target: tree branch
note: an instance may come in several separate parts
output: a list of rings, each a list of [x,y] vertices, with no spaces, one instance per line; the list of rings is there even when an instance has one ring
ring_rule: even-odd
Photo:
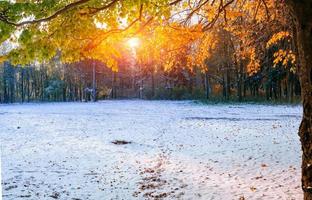
[[[203,3],[199,4],[196,8],[192,10],[190,14],[188,14],[187,19],[186,17],[185,23],[187,23],[197,11],[201,9],[202,7],[203,6],[209,2],[209,0],[205,0]]]
[[[177,4],[183,0],[176,0],[174,1],[170,3],[169,2],[169,6],[172,6]]]
[[[203,31],[206,31],[212,27],[218,19],[220,15],[224,10],[225,12],[226,7],[227,7],[235,1],[236,0],[230,0],[230,1],[223,5],[223,3],[221,0],[220,5],[218,11],[213,20],[207,24],[203,27]]]
[[[265,7],[267,18],[269,20],[270,20],[270,16],[269,11],[267,4],[265,0],[261,0],[261,3],[262,1]]]
[[[2,14],[2,16],[0,13],[0,21],[4,22],[4,23],[18,27],[23,26],[29,24],[35,24],[49,21],[57,17],[63,13],[69,11],[69,10],[78,6],[86,3],[92,0],[78,0],[78,1],[71,3],[58,10],[50,16],[39,19],[29,20],[18,23],[11,21]],[[93,14],[102,10],[107,9],[115,4],[115,3],[120,0],[112,0],[111,2],[106,5],[102,6],[103,7],[95,8],[97,9],[93,11]]]

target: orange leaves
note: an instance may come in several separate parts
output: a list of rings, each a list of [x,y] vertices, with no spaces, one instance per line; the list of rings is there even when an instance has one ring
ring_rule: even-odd
[[[244,14],[245,13],[234,10],[227,10],[226,15],[227,13],[226,17],[229,19],[232,19],[233,20],[244,15]]]
[[[210,31],[212,32],[208,32],[205,34],[199,39],[197,41],[194,45],[192,51],[188,57],[188,63],[189,67],[195,66],[200,67],[203,71],[207,71],[207,67],[206,60],[211,58],[217,45],[220,41],[218,35],[214,33],[216,32]]]
[[[271,47],[271,46],[276,44],[280,41],[284,39],[290,38],[290,35],[288,31],[282,31],[280,32],[279,32],[273,35],[269,41],[267,42],[266,46],[267,48]]]
[[[279,64],[280,64],[286,67],[289,65],[290,67],[290,71],[294,73],[296,72],[296,56],[292,50],[286,49],[279,49],[278,51],[274,53],[273,58],[274,58],[273,62],[273,66],[275,67]],[[280,41],[287,39],[288,39],[288,43],[291,37],[290,33],[287,31],[281,31],[279,32],[274,34],[267,43],[265,48],[269,48],[273,46],[273,45],[277,45]]]
[[[248,74],[253,74],[257,72],[260,68],[260,61],[256,56],[256,50],[255,48],[251,48],[249,52],[249,56],[250,60],[249,64],[247,66],[247,70]]]
[[[7,60],[7,56],[0,56],[0,64]]]
[[[296,61],[296,57],[294,53],[290,50],[283,50],[281,49],[276,52],[275,52],[273,56],[274,58],[273,64],[274,62],[274,67],[278,64],[280,63],[284,66],[291,65],[290,69],[294,74],[296,71],[296,65],[295,67]]]
[[[188,27],[184,27],[177,23],[173,23],[166,26],[157,26],[150,29],[145,32],[141,34],[141,43],[136,52],[136,56],[141,65],[147,66],[153,64],[159,65],[164,67],[165,71],[171,70],[174,66],[188,67],[185,65],[187,58],[187,56],[192,49],[194,44],[203,34],[199,25]]]
[[[110,58],[107,58],[105,62],[106,66],[112,69],[112,71],[117,72],[118,72],[118,62],[116,60],[109,57]]]
[[[170,71],[170,68],[171,70],[174,66],[174,60],[170,59],[170,60],[165,61],[163,65],[164,69],[164,71]]]

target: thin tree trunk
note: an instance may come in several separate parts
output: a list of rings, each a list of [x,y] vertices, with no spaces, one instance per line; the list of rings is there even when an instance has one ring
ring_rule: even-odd
[[[27,78],[26,76],[27,82],[27,102],[30,102],[30,71],[28,68],[27,73]]]
[[[238,75],[237,80],[238,78],[237,86],[238,100],[240,103],[243,99],[242,98],[242,86],[243,78],[242,80],[243,76],[243,64],[241,60],[239,64],[239,69],[237,73]]]
[[[21,99],[23,103],[24,101],[24,70],[22,67],[21,72]]]
[[[231,92],[230,81],[231,83],[230,76],[230,68],[229,64],[227,64],[226,75],[226,100],[228,101],[230,98]]]
[[[92,101],[95,102],[96,100],[96,65],[95,61],[93,61],[93,65],[92,80]]]
[[[151,79],[152,83],[151,82],[152,93],[151,98],[154,98],[155,96],[155,76],[154,72],[155,74],[154,66],[153,64],[152,68],[151,77],[152,81]]]
[[[117,72],[113,71],[112,72],[112,89],[111,93],[112,99],[116,99],[117,97],[117,85],[116,87],[117,81]]]
[[[206,70],[205,75],[205,81],[206,95],[206,99],[209,99],[210,95],[210,91],[209,78],[208,72]]]

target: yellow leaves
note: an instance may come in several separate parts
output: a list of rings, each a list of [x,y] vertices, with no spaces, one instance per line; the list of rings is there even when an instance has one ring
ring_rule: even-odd
[[[147,30],[144,34],[140,35],[140,45],[136,49],[136,56],[138,61],[140,62],[141,66],[148,66],[152,63],[156,63],[163,66],[166,71],[170,71],[173,67],[178,66],[185,67],[187,56],[191,50],[194,44],[203,34],[199,25],[188,27],[183,27],[177,23],[173,23],[168,26],[157,26],[149,30]]]
[[[88,8],[83,8],[81,9],[77,12],[81,15],[86,15],[90,12]]]
[[[187,9],[189,6],[187,1],[184,1],[182,4],[182,8],[185,9]]]
[[[248,74],[252,75],[253,74],[257,72],[260,68],[260,61],[256,56],[256,50],[255,48],[251,48],[249,52],[250,55],[249,55],[250,60],[248,65],[247,66],[247,70]]]
[[[113,72],[118,72],[118,63],[115,59],[109,58],[108,58],[105,63],[106,63],[106,66],[112,69]]]
[[[247,71],[249,75],[255,74],[260,68],[260,61],[257,59],[253,59],[255,60],[251,60],[247,66]]]
[[[227,15],[225,16],[229,19],[237,19],[235,18],[239,17],[243,16],[243,13],[238,11],[232,10],[227,10]]]
[[[280,32],[279,32],[273,35],[269,41],[267,42],[266,46],[267,48],[271,47],[271,46],[276,44],[280,41],[282,40],[290,37],[290,35],[288,31],[282,31]]]
[[[82,58],[78,51],[72,52],[73,51],[65,52],[67,51],[62,51],[61,60],[61,62],[66,63],[71,63],[79,61],[84,59],[83,56]]]
[[[194,44],[193,42],[193,46],[192,50],[188,56],[187,60],[187,64],[190,68],[194,66],[200,67],[202,71],[206,71],[207,67],[206,60],[211,58],[213,54],[216,47],[220,41],[218,35],[213,32],[207,32],[206,34],[202,35],[200,39],[198,39]]]
[[[174,65],[174,61],[173,60],[169,60],[165,62],[164,65],[164,71],[169,71],[171,68],[172,70],[172,68]]]
[[[290,67],[290,71],[294,73],[296,72],[296,55],[290,50],[286,50],[280,49],[276,52],[275,52],[273,56],[274,58],[273,63],[275,68],[276,66],[276,65],[280,63],[284,66],[286,67],[289,63]]]
[[[6,61],[7,59],[7,57],[5,56],[0,56],[0,64]]]
[[[99,60],[103,62],[107,67],[112,69],[113,70],[111,71],[118,72],[118,61],[117,61],[121,56],[119,52],[117,52],[113,47],[110,49],[103,49],[103,51],[96,51],[99,49],[97,49],[93,52],[90,54],[90,58]]]

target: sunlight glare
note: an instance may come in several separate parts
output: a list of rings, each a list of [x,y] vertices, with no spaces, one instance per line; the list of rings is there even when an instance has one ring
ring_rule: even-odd
[[[127,45],[128,43],[129,47],[134,48],[138,47],[140,45],[140,41],[139,38],[130,38],[127,42]]]

